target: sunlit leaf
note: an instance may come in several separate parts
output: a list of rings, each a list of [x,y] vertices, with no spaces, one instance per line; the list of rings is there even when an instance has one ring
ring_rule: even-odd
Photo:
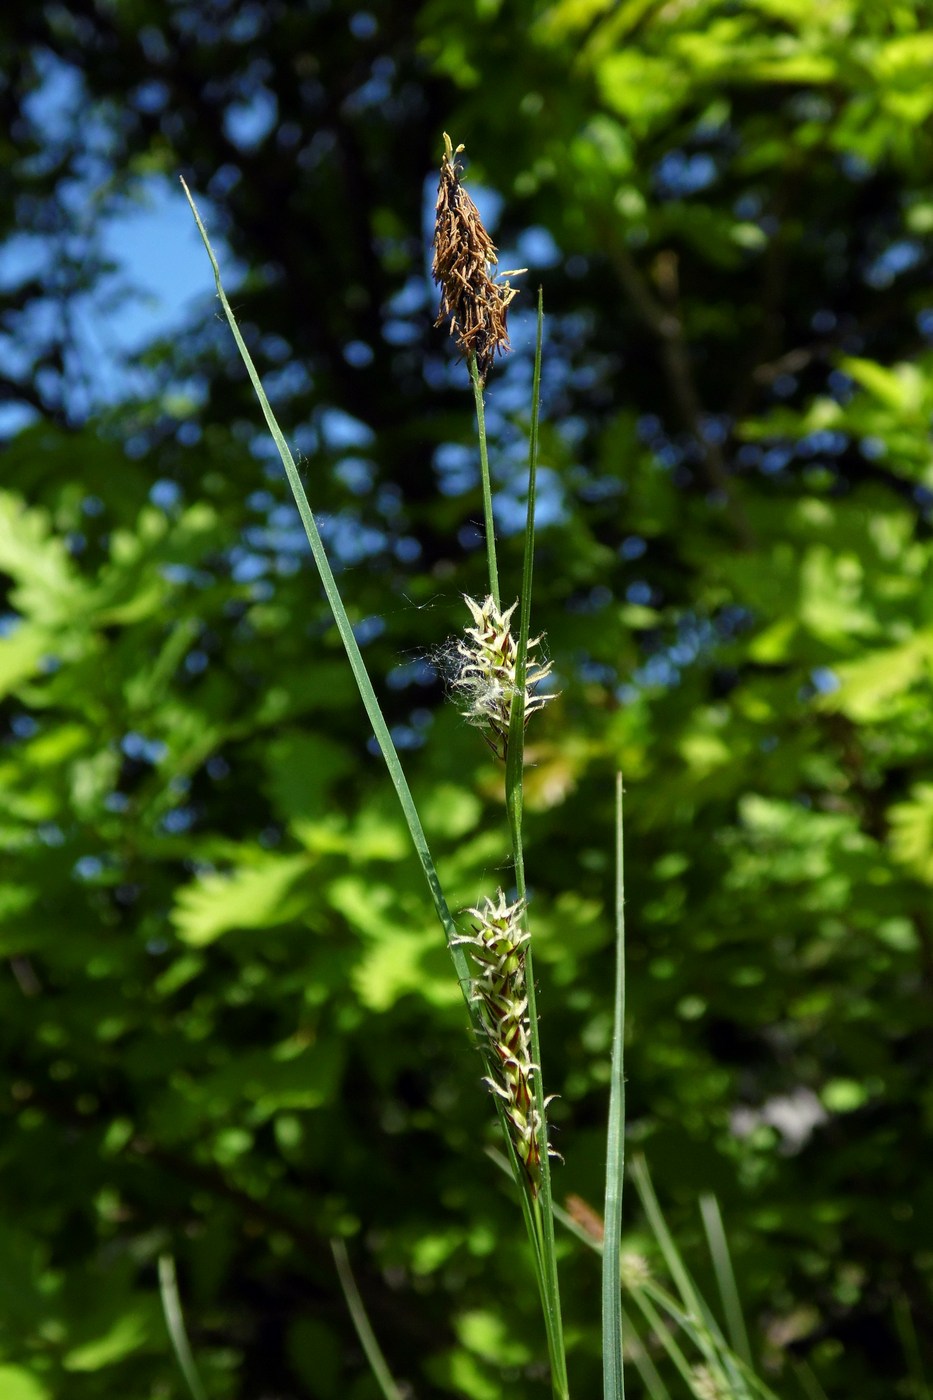
[[[299,888],[309,869],[307,860],[304,856],[284,857],[257,854],[252,862],[228,874],[206,875],[180,889],[172,917],[179,936],[185,942],[199,946],[212,942],[221,935],[235,929],[258,929],[285,922],[296,916],[304,906],[305,898]]]

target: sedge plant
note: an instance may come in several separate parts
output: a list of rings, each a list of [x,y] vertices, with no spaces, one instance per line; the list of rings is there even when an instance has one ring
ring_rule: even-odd
[[[730,1336],[728,1342],[690,1276],[663,1219],[644,1162],[635,1161],[634,1179],[646,1217],[674,1284],[673,1292],[655,1281],[644,1259],[621,1254],[625,1102],[623,1061],[625,990],[621,774],[616,789],[616,981],[604,1213],[559,1207],[553,1198],[547,1125],[548,1096],[544,1092],[523,839],[524,736],[527,724],[547,703],[550,666],[531,631],[543,320],[542,296],[539,290],[528,455],[527,503],[522,575],[519,597],[504,608],[500,589],[484,406],[485,383],[499,355],[508,350],[507,311],[517,291],[498,269],[497,251],[463,182],[460,151],[445,133],[436,209],[433,272],[441,293],[437,325],[447,325],[468,373],[475,404],[485,526],[488,587],[484,599],[464,598],[468,619],[454,650],[453,697],[501,764],[511,857],[511,889],[483,892],[458,920],[451,912],[396,748],[376,696],[296,464],[272,410],[223,288],[218,262],[188,187],[181,181],[213,269],[218,296],[284,468],[365,711],[394,787],[450,953],[501,1128],[505,1153],[499,1160],[514,1179],[529,1238],[541,1302],[554,1400],[571,1400],[558,1277],[555,1219],[602,1255],[603,1400],[624,1400],[623,1351],[652,1400],[669,1400],[670,1393],[656,1363],[666,1361],[695,1400],[775,1400],[754,1374],[724,1234],[715,1203],[704,1203],[704,1219]],[[390,1400],[400,1395],[364,1313],[343,1244],[332,1245],[341,1286],[378,1388]],[[187,1343],[170,1260],[162,1268],[163,1300],[174,1349],[193,1398],[203,1396]],[[641,1317],[637,1326],[622,1305],[623,1294]]]
[[[505,312],[516,291],[490,274],[497,253],[461,180],[457,152],[446,135],[435,232],[435,276],[442,288],[441,320],[448,319],[469,367],[479,421],[489,583],[485,600],[465,600],[471,621],[457,647],[458,665],[454,688],[468,721],[477,726],[503,765],[516,897],[485,894],[468,914],[469,930],[459,927],[450,910],[407,779],[360,650],[293,455],[276,420],[225,293],[216,256],[186,183],[182,184],[210,260],[219,299],[281,459],[362,702],[400,804],[454,964],[501,1127],[531,1244],[543,1315],[555,1400],[570,1400],[559,1292],[546,1121],[546,1101],[543,1093],[522,841],[522,778],[525,725],[546,700],[538,689],[550,668],[537,658],[538,640],[529,637],[543,312],[539,295],[522,599],[516,636],[511,626],[516,605],[501,611],[482,398],[484,382],[498,354],[509,348]]]

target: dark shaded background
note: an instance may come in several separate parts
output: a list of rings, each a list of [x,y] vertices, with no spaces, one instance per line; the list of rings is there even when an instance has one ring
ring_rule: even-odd
[[[555,1187],[600,1205],[610,1025],[613,772],[626,773],[630,947],[629,1122],[684,1251],[711,1293],[695,1200],[718,1193],[760,1364],[780,1394],[798,1395],[804,1360],[830,1395],[918,1396],[933,1323],[930,1289],[931,740],[930,444],[931,17],[928,3],[505,5],[31,4],[2,18],[3,238],[0,386],[8,427],[0,502],[2,745],[3,1140],[0,1149],[0,1377],[25,1397],[181,1396],[158,1311],[155,1257],[176,1254],[193,1343],[211,1397],[375,1395],[334,1278],[327,1239],[343,1233],[389,1364],[416,1394],[546,1395],[543,1340],[515,1202],[482,1150],[493,1128],[450,970],[250,392],[204,275],[204,300],[185,331],[147,346],[113,395],[75,312],[108,277],[107,222],[184,172],[230,260],[238,316],[302,466],[455,906],[493,892],[507,855],[500,780],[477,736],[443,702],[443,647],[464,622],[460,593],[484,591],[479,492],[466,374],[434,320],[426,221],[445,129],[467,145],[471,180],[508,265],[530,268],[512,317],[515,351],[490,380],[488,399],[507,599],[518,577],[533,289],[543,281],[548,312],[536,625],[545,630],[562,692],[532,736],[528,831],[546,1079],[561,1153]],[[598,1274],[569,1241],[563,1273],[576,1395],[598,1393]],[[49,126],[49,93],[65,76],[77,99]],[[632,1199],[629,1248],[652,1253]]]

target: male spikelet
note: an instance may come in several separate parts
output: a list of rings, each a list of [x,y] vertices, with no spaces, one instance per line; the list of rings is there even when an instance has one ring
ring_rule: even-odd
[[[471,908],[468,913],[474,917],[473,934],[458,937],[455,942],[468,945],[479,974],[471,981],[471,997],[480,1007],[480,1018],[494,1072],[484,1080],[502,1101],[515,1152],[523,1166],[534,1196],[539,1189],[541,1163],[539,1139],[541,1117],[536,1105],[534,1077],[539,1068],[530,1059],[530,1028],[525,979],[525,950],[531,936],[524,927],[524,900],[508,905],[503,891],[499,889],[495,901],[486,896],[482,907]]]
[[[517,603],[502,613],[490,595],[482,604],[464,594],[464,599],[476,625],[466,630],[456,649],[457,669],[451,688],[464,703],[463,714],[468,721],[480,728],[493,752],[504,761],[507,756],[512,697],[517,693],[517,643],[511,632],[511,618]],[[552,696],[537,693],[537,687],[550,675],[551,663],[539,661],[534,654],[541,641],[540,637],[529,639],[526,655],[526,671],[523,701],[525,725],[533,713],[545,705]]]
[[[497,250],[483,224],[475,205],[461,182],[462,167],[457,158],[464,146],[453,148],[450,137],[444,132],[445,149],[437,195],[434,241],[433,278],[442,291],[436,327],[449,320],[450,334],[456,336],[457,346],[464,358],[474,355],[480,380],[484,382],[497,354],[510,349],[507,329],[507,308],[518,291],[508,284],[496,282],[489,272],[498,265]]]

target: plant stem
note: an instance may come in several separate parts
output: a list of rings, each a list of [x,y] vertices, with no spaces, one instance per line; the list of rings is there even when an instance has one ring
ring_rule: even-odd
[[[159,1286],[164,1316],[175,1356],[193,1400],[208,1400],[197,1372],[186,1331],[178,1288],[174,1258],[168,1254],[162,1254],[158,1261]]]
[[[750,1345],[741,1306],[741,1302],[721,1215],[715,1196],[707,1193],[700,1197],[700,1209],[732,1349],[739,1358],[751,1369],[753,1363]]]
[[[342,1239],[331,1239],[331,1248],[339,1280],[356,1333],[373,1376],[385,1400],[402,1400],[402,1392],[393,1377],[371,1326],[351,1268],[346,1247]]]
[[[480,458],[484,517],[490,594],[497,610],[501,607],[497,561],[491,484],[486,433],[483,387],[480,377],[475,352],[468,356],[469,370],[475,402]]]
[[[526,672],[533,576],[536,485],[539,434],[540,388],[543,330],[543,302],[539,289],[537,331],[529,447],[529,473],[519,631],[514,688],[511,706],[506,765],[506,801],[517,894],[524,903],[526,896],[522,826]],[[525,989],[528,1000],[529,1033],[532,1062],[537,1066],[534,1085],[538,1125],[539,1178],[537,1194],[531,1193],[526,1180],[522,1188],[531,1195],[531,1212],[536,1231],[535,1250],[551,1364],[553,1393],[562,1400],[569,1395],[556,1259],[546,1115],[531,943],[526,950]]]
[[[605,1229],[602,1262],[602,1335],[604,1400],[624,1400],[621,1292],[621,1236],[624,1171],[625,1097],[624,1062],[625,996],[625,943],[623,833],[623,786],[621,773],[616,774],[616,978],[609,1117],[607,1137],[607,1162],[604,1221]]]

